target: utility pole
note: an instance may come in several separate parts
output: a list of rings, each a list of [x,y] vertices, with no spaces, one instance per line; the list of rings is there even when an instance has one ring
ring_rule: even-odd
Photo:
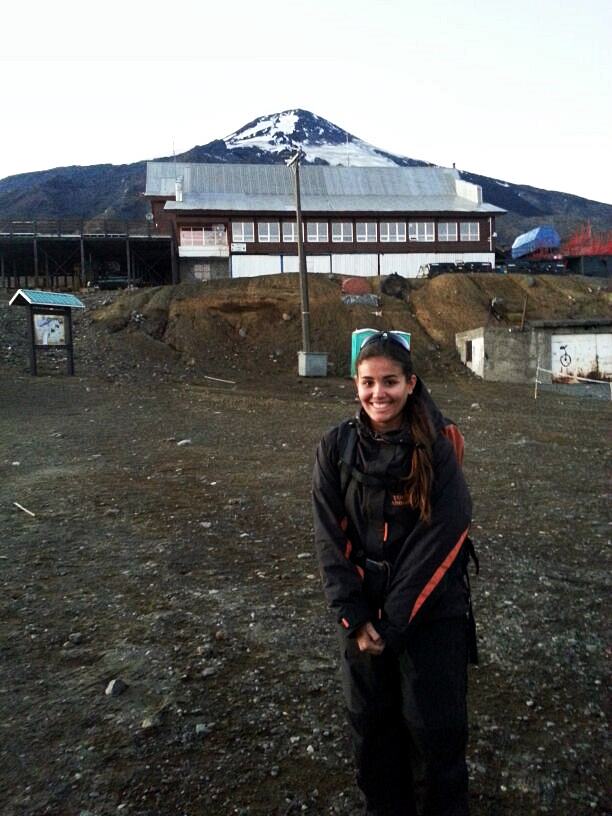
[[[298,264],[300,285],[302,329],[302,351],[309,354],[311,350],[310,335],[310,320],[308,286],[306,266],[306,261],[304,253],[302,223],[300,183],[300,160],[303,154],[300,148],[295,155],[286,163],[293,171],[294,179],[298,258]]]

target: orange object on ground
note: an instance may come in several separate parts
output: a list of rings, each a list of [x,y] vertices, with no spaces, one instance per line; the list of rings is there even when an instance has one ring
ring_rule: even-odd
[[[343,294],[359,295],[372,293],[370,282],[365,278],[357,277],[350,277],[343,280],[341,288]]]

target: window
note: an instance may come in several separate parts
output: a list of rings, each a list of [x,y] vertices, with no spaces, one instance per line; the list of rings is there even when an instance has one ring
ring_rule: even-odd
[[[334,222],[332,225],[332,242],[353,242],[353,226],[351,222]]]
[[[460,224],[460,241],[479,241],[479,222],[465,222]]]
[[[406,242],[406,224],[403,222],[380,222],[380,242]]]
[[[426,242],[433,242],[435,239],[435,231],[433,222],[411,222],[409,225],[409,241]]]
[[[242,243],[243,242],[254,242],[254,226],[253,222],[234,221],[232,224],[232,238],[234,242]]]
[[[267,242],[278,243],[280,240],[280,230],[278,222],[258,222],[258,238],[259,242]]]
[[[309,222],[307,225],[307,242],[328,242],[328,226],[327,222]]]
[[[203,228],[186,228],[184,227],[180,229],[180,242],[181,246],[203,246],[204,241]]]
[[[218,246],[227,247],[226,225],[222,224],[210,224],[203,227],[182,227],[180,230],[180,245],[186,247],[210,247]]]
[[[377,238],[377,227],[376,222],[357,222],[356,229],[356,234],[357,242],[376,242]]]
[[[282,225],[282,238],[283,242],[297,242],[297,226],[296,222],[284,222]]]
[[[465,342],[465,363],[472,362],[472,342],[473,341],[469,340]]]
[[[457,226],[457,222],[440,222],[438,225],[438,240],[442,242],[457,241],[458,237]]]

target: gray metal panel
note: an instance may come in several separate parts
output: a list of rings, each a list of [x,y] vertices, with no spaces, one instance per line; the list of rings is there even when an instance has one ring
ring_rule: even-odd
[[[353,211],[432,211],[455,210],[465,212],[505,212],[493,205],[477,203],[458,196],[455,182],[458,178],[457,171],[435,167],[345,167],[316,165],[300,167],[303,208],[308,211],[336,212]],[[261,209],[283,212],[293,208],[293,172],[283,165],[205,164],[162,162],[148,162],[146,195],[174,196],[176,178],[183,179],[183,202],[168,202],[167,209],[178,210],[198,209],[213,210],[221,209],[254,211]]]
[[[217,194],[201,195],[185,195],[180,203],[173,200],[166,202],[164,209],[178,211],[204,210],[209,211],[250,211],[295,212],[295,201],[293,196],[253,195],[241,194]]]
[[[361,167],[315,166],[303,165],[300,172],[304,194],[334,196],[359,195],[455,195],[455,171],[436,167]],[[154,195],[169,187],[178,176],[183,179],[184,193],[237,193],[282,195],[292,193],[293,187],[292,171],[283,165],[216,164],[169,162],[148,162],[146,194]]]
[[[351,195],[334,197],[302,195],[302,208],[304,212],[323,212],[328,213],[360,212],[369,213],[396,212],[400,213],[421,212],[493,213],[500,212],[499,208],[485,203],[478,205],[471,201],[454,196],[421,197],[393,196],[359,196]],[[185,194],[182,202],[170,201],[166,202],[165,209],[175,211],[205,211],[266,212],[291,213],[295,211],[295,203],[293,195],[285,196],[233,194],[189,195]]]

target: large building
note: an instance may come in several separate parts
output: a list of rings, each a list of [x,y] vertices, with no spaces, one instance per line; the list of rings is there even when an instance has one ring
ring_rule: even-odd
[[[505,211],[484,202],[480,186],[462,180],[456,170],[436,167],[350,167],[307,165],[300,167],[301,201],[304,225],[304,243],[308,272],[371,276],[397,273],[408,278],[417,276],[422,266],[432,263],[488,262],[494,267],[495,216]],[[219,277],[237,277],[298,271],[293,170],[283,165],[211,164],[148,162],[145,195],[149,198],[156,227],[171,230],[177,244],[180,280],[202,280]]]

